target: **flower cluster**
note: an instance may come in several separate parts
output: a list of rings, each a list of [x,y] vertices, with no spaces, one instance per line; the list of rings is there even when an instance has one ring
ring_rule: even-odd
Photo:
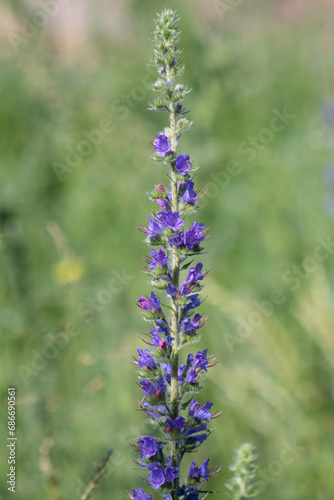
[[[200,403],[195,396],[202,387],[202,381],[208,369],[215,364],[215,358],[209,356],[206,349],[187,356],[182,364],[180,357],[181,349],[199,340],[199,331],[208,319],[196,310],[201,304],[203,281],[207,273],[200,262],[194,264],[192,259],[203,252],[202,244],[207,235],[207,231],[202,223],[194,222],[189,226],[186,221],[186,215],[197,210],[200,193],[194,188],[194,165],[188,154],[177,154],[179,136],[192,125],[184,118],[185,110],[182,101],[188,90],[176,81],[184,70],[180,65],[177,43],[179,38],[178,19],[174,11],[166,10],[158,17],[154,38],[154,62],[157,66],[159,78],[152,87],[159,95],[150,108],[169,111],[169,125],[163,132],[158,134],[152,144],[153,160],[169,166],[170,185],[157,184],[150,194],[150,199],[159,205],[159,210],[147,217],[148,223],[141,225],[140,229],[145,235],[147,244],[151,246],[144,270],[155,290],[148,296],[142,296],[136,301],[145,319],[153,324],[144,341],[149,348],[139,348],[132,361],[138,369],[139,385],[143,395],[139,407],[150,417],[150,421],[159,429],[159,438],[152,436],[140,436],[132,447],[139,455],[136,464],[147,471],[146,481],[167,500],[185,499],[196,500],[207,493],[203,488],[209,478],[218,472],[216,468],[209,469],[209,459],[199,466],[193,461],[184,480],[180,479],[180,465],[185,453],[194,452],[211,434],[209,422],[220,414],[212,412],[212,402]],[[133,500],[150,500],[152,496],[139,489],[127,494]]]

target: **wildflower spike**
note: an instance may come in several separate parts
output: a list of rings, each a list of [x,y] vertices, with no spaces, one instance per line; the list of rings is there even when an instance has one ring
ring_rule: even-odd
[[[208,355],[207,349],[189,355],[182,361],[180,352],[183,347],[199,339],[198,330],[204,326],[207,318],[194,311],[201,305],[200,294],[203,287],[203,281],[208,272],[204,270],[201,262],[193,263],[192,257],[200,254],[202,250],[200,245],[207,236],[204,224],[197,222],[187,223],[186,215],[198,208],[199,193],[195,188],[192,173],[195,168],[188,154],[178,153],[178,144],[182,133],[190,128],[190,122],[183,117],[185,110],[183,100],[188,91],[178,80],[184,69],[180,62],[178,16],[174,11],[166,9],[158,17],[153,35],[154,55],[153,61],[157,68],[158,78],[152,89],[159,95],[149,108],[155,110],[168,110],[169,122],[165,129],[157,134],[152,143],[154,160],[168,166],[170,185],[156,184],[150,194],[150,200],[159,205],[161,211],[148,215],[148,224],[141,225],[140,229],[146,236],[146,244],[160,248],[151,248],[145,259],[147,266],[143,271],[150,276],[152,286],[157,290],[158,296],[153,291],[149,296],[141,296],[136,302],[146,320],[152,321],[154,326],[146,335],[150,339],[144,341],[151,349],[137,348],[138,357],[131,360],[138,368],[139,385],[144,394],[139,408],[146,413],[159,432],[159,437],[141,435],[132,446],[141,457],[135,462],[147,472],[146,482],[166,500],[198,500],[205,483],[218,472],[218,468],[208,468],[209,458],[199,467],[194,460],[186,477],[182,480],[180,476],[180,466],[185,453],[193,452],[210,436],[209,421],[220,414],[212,412],[212,403],[208,401],[204,404],[192,398],[202,389],[201,383],[210,367],[215,365],[215,357]],[[141,488],[128,495],[134,500],[151,499],[150,494],[146,495]]]

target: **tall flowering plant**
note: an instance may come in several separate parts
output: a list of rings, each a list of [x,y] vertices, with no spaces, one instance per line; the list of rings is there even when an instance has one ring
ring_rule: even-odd
[[[182,101],[189,90],[178,81],[184,70],[179,58],[180,52],[177,47],[180,34],[177,14],[171,10],[164,10],[157,18],[153,39],[154,49],[154,63],[157,67],[158,79],[153,85],[153,90],[158,95],[149,108],[169,113],[169,122],[164,131],[158,134],[152,144],[153,160],[168,168],[169,185],[156,184],[149,198],[158,205],[158,210],[147,217],[148,222],[139,228],[146,236],[146,242],[151,248],[144,268],[154,289],[149,296],[140,296],[137,303],[145,319],[153,325],[144,341],[150,348],[139,348],[132,361],[138,367],[139,385],[143,395],[140,406],[158,430],[158,436],[139,436],[133,447],[139,455],[136,463],[147,472],[147,483],[167,500],[185,499],[195,500],[211,492],[205,486],[209,478],[217,474],[218,469],[209,467],[209,457],[201,464],[192,461],[185,478],[180,478],[180,466],[185,454],[194,452],[210,435],[210,421],[221,414],[213,411],[211,401],[199,402],[196,397],[202,387],[202,382],[209,368],[215,364],[215,359],[205,350],[182,356],[181,350],[199,340],[199,330],[205,325],[207,318],[196,311],[200,305],[204,279],[207,273],[197,258],[203,251],[202,245],[208,234],[203,224],[198,222],[187,223],[186,216],[198,210],[198,200],[201,195],[194,187],[194,173],[196,169],[188,154],[178,151],[178,143],[182,133],[190,128],[191,124],[185,116],[186,111]],[[152,495],[141,488],[128,493],[131,500],[152,500]]]
[[[179,154],[178,142],[183,132],[190,129],[191,124],[185,116],[187,112],[183,104],[184,97],[190,91],[178,81],[184,70],[179,58],[180,52],[177,47],[180,33],[177,23],[179,19],[174,11],[166,9],[157,17],[155,30],[153,34],[154,54],[153,61],[157,68],[158,78],[152,88],[158,95],[149,108],[155,111],[166,111],[169,115],[169,123],[162,133],[158,133],[152,144],[154,161],[167,166],[169,185],[157,184],[150,194],[150,199],[158,205],[158,210],[147,217],[148,223],[141,225],[140,229],[146,236],[145,242],[151,247],[144,270],[155,290],[148,296],[140,296],[136,303],[143,313],[144,319],[152,323],[152,327],[143,340],[149,348],[138,348],[136,356],[131,360],[136,366],[143,396],[139,404],[157,430],[154,435],[139,436],[133,447],[139,456],[135,461],[146,473],[146,482],[166,500],[202,500],[210,493],[215,493],[206,487],[209,478],[218,474],[219,467],[209,467],[209,457],[200,465],[193,460],[184,478],[180,478],[180,467],[185,454],[195,452],[211,434],[210,421],[218,417],[221,412],[214,412],[210,400],[204,403],[197,400],[197,394],[202,388],[202,382],[209,368],[215,365],[216,359],[208,354],[207,349],[182,356],[181,350],[199,341],[199,331],[208,319],[195,310],[200,306],[204,279],[208,272],[197,259],[203,252],[202,243],[208,235],[203,223],[187,223],[186,216],[197,211],[201,193],[194,186],[194,173],[196,169],[188,154]],[[231,500],[249,500],[258,494],[256,453],[252,444],[245,443],[237,450],[235,460],[230,469],[234,474],[226,484]],[[93,474],[81,500],[88,500],[105,473],[108,460],[111,454],[111,449]],[[130,500],[152,500],[152,495],[141,488],[127,492]]]

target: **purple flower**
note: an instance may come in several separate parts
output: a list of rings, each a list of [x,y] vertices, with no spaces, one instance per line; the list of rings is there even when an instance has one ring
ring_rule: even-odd
[[[199,299],[198,298],[198,294],[195,294],[188,297],[189,301],[186,306],[185,310],[191,310],[196,308],[200,306],[201,303]]]
[[[179,293],[180,291],[180,295],[185,295],[189,293],[190,293],[190,291],[187,285],[187,283],[183,283],[180,288]]]
[[[156,346],[156,347],[160,346],[160,342],[164,341],[163,340],[156,331],[157,330],[151,329],[153,330],[150,330],[151,341],[150,345],[152,346]]]
[[[161,367],[162,367],[165,373],[165,377],[166,381],[169,385],[171,384],[171,380],[172,368],[171,364],[167,363],[161,363]],[[185,366],[184,364],[181,364],[178,369],[178,379],[181,384],[184,382],[183,373]]]
[[[206,459],[203,464],[199,467],[196,466],[196,462],[194,461],[191,463],[189,471],[189,477],[196,480],[196,481],[200,481],[200,479],[205,479],[207,482],[210,472],[208,466],[209,460],[211,459]]]
[[[147,395],[151,395],[156,394],[156,389],[153,384],[146,379],[145,379],[141,381],[139,385],[140,385],[146,396]]]
[[[187,438],[186,440],[186,444],[189,445],[193,445],[202,444],[207,438],[207,434],[203,433],[204,434],[200,434],[193,436],[193,435]]]
[[[157,365],[149,350],[147,349],[146,348],[144,352],[142,348],[138,348],[137,351],[139,355],[138,362],[138,366],[141,367],[145,367],[153,369],[155,369]]]
[[[167,324],[165,320],[156,320],[154,323],[155,326],[158,332],[164,334],[164,335],[168,335],[169,333],[169,329]]]
[[[170,467],[166,467],[165,472],[165,481],[166,483],[170,483],[174,481],[175,479],[179,477],[179,469],[176,467],[172,467],[168,466]]]
[[[189,285],[193,284],[200,280],[203,280],[203,276],[204,277],[201,271],[202,271],[203,265],[202,263],[197,263],[196,267],[191,267],[189,270],[185,283],[186,283]]]
[[[188,383],[192,384],[196,383],[198,375],[196,371],[197,370],[191,369],[189,370],[188,370],[186,379]]]
[[[153,143],[153,146],[158,156],[163,157],[170,151],[170,147],[167,136],[165,135],[158,134],[155,139]]]
[[[149,264],[149,268],[153,271],[154,271],[156,267],[162,269],[167,266],[168,260],[168,258],[164,251],[160,248],[157,253],[155,249],[151,249],[150,254],[152,258],[151,259]]]
[[[197,245],[204,240],[204,233],[203,235],[204,228],[204,224],[194,222],[190,228],[185,233],[182,231],[170,238],[170,242],[177,246],[183,246],[187,247],[192,250]]]
[[[170,210],[171,206],[170,201],[166,198],[159,198],[155,200],[158,205],[166,211]]]
[[[189,410],[189,416],[193,417],[194,419],[210,421],[211,415],[210,410],[213,405],[214,404],[208,401],[207,401],[203,407],[202,408],[198,402],[198,401],[194,400],[190,403]]]
[[[155,387],[150,381],[146,380],[148,379],[143,379],[139,384],[141,387],[146,396],[149,395],[160,397],[162,393],[164,393],[166,389],[166,385],[163,377],[160,377],[157,382]]]
[[[168,413],[168,412],[167,408],[163,405],[156,406],[154,405],[150,405],[145,400],[142,404],[143,410],[144,408],[145,413],[149,415],[157,420],[163,419]]]
[[[184,235],[183,241],[184,245],[190,249],[192,249],[202,241],[204,240],[204,236],[203,234],[204,228],[204,224],[200,223],[194,222],[190,228],[188,229]]]
[[[161,367],[162,367],[165,373],[165,377],[166,381],[170,386],[171,383],[171,375],[172,369],[171,364],[167,363],[161,363]]]
[[[184,175],[190,170],[191,166],[191,165],[189,162],[189,155],[181,155],[176,158],[175,168],[178,173],[182,175]]]
[[[185,427],[187,423],[187,421],[181,416],[179,416],[174,419],[168,418],[167,418],[164,424],[168,432],[172,432],[173,430],[182,431]]]
[[[170,211],[166,212],[164,211],[160,211],[156,216],[155,220],[162,229],[168,228],[175,232],[177,232],[184,224],[184,220],[180,219],[179,212],[174,212]]]
[[[149,299],[145,297],[140,297],[137,302],[138,302],[139,306],[142,310],[150,310],[151,308],[151,303]]]
[[[185,436],[190,436],[196,433],[197,433],[208,430],[207,429],[207,424],[205,423],[200,423],[198,426],[196,423],[192,425],[196,425],[193,427],[189,427],[185,432]]]
[[[198,446],[198,445],[203,443],[207,438],[208,437],[207,433],[198,434],[201,433],[199,432],[206,431],[207,427],[207,426],[206,422],[205,424],[199,426],[193,427],[188,428],[185,432],[185,436],[187,437],[186,442],[187,445]]]
[[[133,497],[129,495],[131,499],[132,500],[152,500],[152,496],[150,493],[146,495],[145,494],[143,489],[139,487],[138,492],[134,489],[131,490],[134,496]]]
[[[174,298],[177,294],[178,289],[176,288],[178,287],[171,286],[173,285],[169,282],[167,286],[166,293],[168,295]]]
[[[156,296],[154,293],[155,292],[151,292],[150,298],[151,296],[151,302],[153,306],[153,308],[158,309],[160,309],[160,301]]]
[[[185,365],[183,364],[181,364],[178,369],[178,380],[182,385],[184,382],[184,375]]]
[[[149,469],[150,474],[148,478],[148,483],[152,485],[154,489],[158,489],[161,485],[165,483],[165,479],[164,470],[162,465],[157,463],[147,464],[148,471]]]
[[[179,488],[178,495],[186,500],[197,500],[199,499],[199,495],[196,489],[191,487],[192,486],[181,486],[183,487]]]
[[[165,339],[162,339],[159,335],[156,330],[152,329],[153,330],[150,330],[151,341],[150,345],[152,346],[159,347],[163,350],[166,350],[166,346],[171,347],[173,342],[173,339],[168,335],[167,334]]]
[[[197,194],[195,190],[193,189],[194,187],[194,183],[192,182],[188,182],[186,189],[183,194],[182,197],[182,203],[190,203],[194,204],[197,203]]]
[[[160,225],[155,222],[151,217],[152,216],[147,216],[149,223],[148,227],[144,226],[143,231],[145,231],[148,237],[151,238],[157,238],[159,237],[159,233],[162,231]]]
[[[194,488],[190,486],[185,486],[183,485],[180,489],[179,487],[178,495],[179,497],[183,497],[186,500],[197,500],[199,499],[199,495],[198,491]]]
[[[161,442],[155,440],[155,438],[150,436],[151,437],[142,437],[138,438],[137,443],[138,441],[139,447],[140,456],[143,460],[145,458],[147,459],[161,452],[163,448],[163,446]]]
[[[203,322],[201,325],[201,315],[197,313],[193,318],[192,321],[190,318],[186,317],[183,322],[182,325],[182,329],[184,333],[191,333],[203,326]]]
[[[179,233],[174,236],[170,238],[170,242],[177,246],[182,246],[184,241],[184,233],[185,232],[181,231]]]
[[[164,393],[166,389],[166,385],[165,381],[163,377],[160,377],[156,383],[157,395],[159,395],[159,393]]]
[[[172,194],[170,190],[165,190],[164,186],[162,184],[158,184],[157,187],[158,191],[162,193],[164,195],[160,196],[162,197],[154,198],[157,204],[167,211],[170,210],[171,206],[171,202]]]
[[[193,354],[189,354],[187,360],[187,366],[192,366],[192,368],[198,368],[207,371],[208,362],[207,357],[207,349],[202,351],[198,351],[194,358]]]
[[[140,297],[137,302],[140,308],[147,311],[154,309],[156,310],[160,310],[160,301],[152,291],[151,294],[151,300],[146,297]]]
[[[156,462],[148,464],[140,464],[148,469],[150,474],[148,478],[148,482],[153,486],[153,488],[157,489],[161,486],[166,483],[167,484],[173,482],[179,475],[179,469],[176,467],[172,467],[168,465],[165,467],[159,463]]]

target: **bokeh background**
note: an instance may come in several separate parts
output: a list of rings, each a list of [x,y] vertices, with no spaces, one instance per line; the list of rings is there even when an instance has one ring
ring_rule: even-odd
[[[126,489],[144,485],[133,465],[129,441],[145,432],[144,416],[136,410],[140,394],[133,366],[127,360],[141,344],[138,337],[147,327],[134,303],[140,294],[149,292],[140,254],[148,252],[136,228],[153,208],[145,195],[156,182],[167,180],[165,171],[149,161],[155,134],[163,129],[167,115],[147,111],[147,103],[153,98],[148,86],[153,80],[150,39],[155,13],[164,7],[177,8],[181,18],[183,57],[186,69],[183,81],[193,89],[185,101],[194,124],[191,132],[184,135],[180,146],[200,167],[196,184],[207,189],[198,218],[214,231],[206,246],[205,267],[210,270],[202,312],[210,316],[199,345],[219,357],[219,364],[210,371],[201,399],[213,401],[222,416],[214,422],[215,432],[198,453],[198,462],[209,456],[223,471],[211,484],[221,499],[228,498],[224,486],[235,449],[241,442],[252,441],[258,450],[262,492],[258,499],[282,500],[328,500],[334,496],[333,453],[333,370],[334,366],[333,317],[334,225],[334,129],[333,2],[300,0],[222,1],[53,0],[45,1],[3,0],[0,7],[1,45],[0,170],[1,292],[1,434],[0,497],[9,499],[7,488],[6,409],[7,387],[17,387],[18,464],[16,498],[24,500],[78,499],[94,468],[110,447],[115,450],[106,478],[94,495],[95,500],[122,498]]]

